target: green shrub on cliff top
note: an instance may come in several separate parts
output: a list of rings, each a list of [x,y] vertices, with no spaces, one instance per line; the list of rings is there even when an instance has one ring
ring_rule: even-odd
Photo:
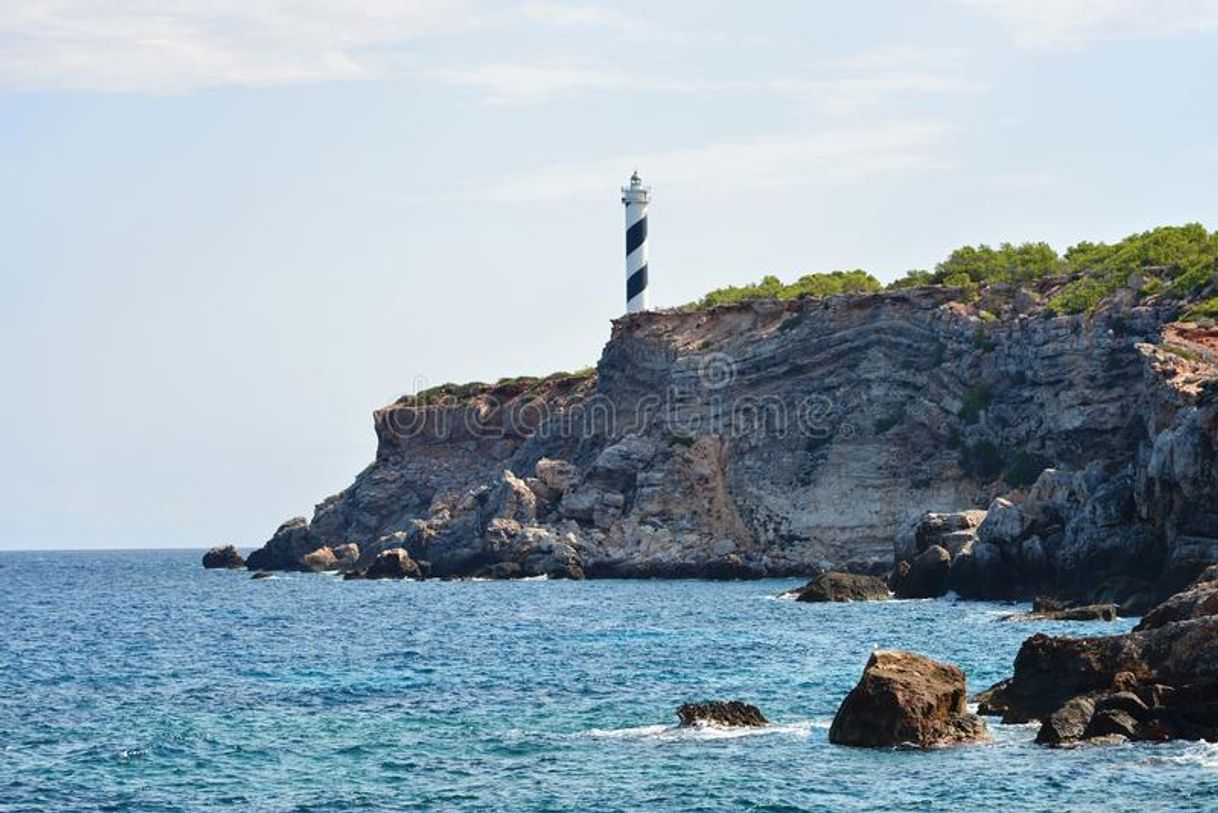
[[[1066,260],[1072,272],[1083,274],[1051,299],[1049,305],[1057,313],[1081,313],[1090,311],[1106,296],[1126,285],[1134,274],[1145,274],[1156,280],[1163,280],[1173,295],[1183,297],[1192,296],[1218,280],[1218,232],[1208,232],[1202,224],[1193,223],[1177,227],[1162,227],[1128,237],[1113,245],[1084,242],[1070,248],[1066,253]],[[1152,283],[1143,293],[1152,293],[1157,285]]]
[[[784,284],[777,276],[769,275],[756,284],[741,286],[730,286],[712,291],[696,303],[686,307],[702,309],[760,299],[771,299],[786,300],[809,297],[820,297],[845,293],[876,292],[882,289],[881,283],[866,271],[857,270],[808,274],[789,284]]]
[[[1061,256],[1045,242],[1003,243],[995,248],[985,244],[957,248],[932,271],[912,269],[886,287],[893,290],[932,285],[960,288],[964,299],[972,302],[981,287],[998,283],[1025,285],[1049,278],[1074,276],[1050,298],[1045,313],[1089,313],[1106,297],[1128,284],[1135,274],[1145,277],[1140,292],[1144,297],[1159,293],[1189,299],[1207,295],[1208,289],[1218,291],[1218,231],[1210,232],[1198,222],[1179,226],[1162,227],[1129,236],[1113,245],[1084,241],[1072,246]],[[760,299],[790,299],[878,291],[883,287],[873,276],[861,270],[808,274],[788,285],[771,275],[752,285],[721,287],[686,308],[697,309]]]

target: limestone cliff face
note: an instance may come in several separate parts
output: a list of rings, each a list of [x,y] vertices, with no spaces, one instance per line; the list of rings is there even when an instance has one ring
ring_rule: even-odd
[[[1202,386],[1214,370],[1202,356],[1169,352],[1172,310],[1115,302],[1091,317],[1046,317],[1031,293],[992,291],[969,307],[953,300],[953,290],[931,289],[787,302],[758,302],[706,311],[641,313],[617,320],[595,374],[468,388],[450,398],[406,399],[375,412],[378,456],[348,489],[318,504],[312,522],[293,521],[250,559],[250,567],[292,567],[308,549],[357,541],[365,559],[388,547],[404,547],[439,575],[736,576],[803,573],[852,560],[890,559],[895,536],[925,512],[986,508],[994,496],[1029,484],[1043,467],[1088,475],[1091,489],[1116,481],[1118,523],[1148,537],[1165,567],[1167,545],[1191,561],[1215,558],[1213,508],[1197,509],[1197,497],[1214,496],[1214,419]],[[1048,576],[1056,578],[1108,534],[1076,528],[1071,549],[1065,525],[1092,496],[1070,492]]]

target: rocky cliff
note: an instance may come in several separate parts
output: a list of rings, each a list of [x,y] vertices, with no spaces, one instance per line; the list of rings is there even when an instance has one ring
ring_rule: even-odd
[[[382,550],[402,547],[438,575],[692,576],[723,577],[809,573],[831,565],[878,560],[912,560],[943,540],[912,531],[925,512],[979,511],[946,544],[948,568],[963,552],[980,593],[1084,592],[1125,577],[1124,590],[1163,590],[1160,579],[1182,583],[1218,556],[1218,429],[1214,330],[1174,322],[1178,306],[1146,303],[1123,291],[1089,316],[1053,316],[1037,292],[994,286],[966,305],[956,290],[939,287],[781,302],[758,301],[707,310],[647,312],[618,319],[595,373],[447,388],[404,399],[374,412],[378,455],[349,488],[317,505],[312,520],[290,520],[248,561],[251,568],[306,568],[305,553],[355,541],[365,563]],[[1001,494],[1012,511],[983,514]]]

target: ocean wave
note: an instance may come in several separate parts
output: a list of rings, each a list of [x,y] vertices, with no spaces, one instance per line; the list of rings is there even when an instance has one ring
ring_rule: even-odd
[[[1198,766],[1209,770],[1218,771],[1218,743],[1198,742],[1188,745],[1181,753],[1169,755],[1156,755],[1143,760],[1147,764],[1168,764],[1190,766]]]
[[[780,735],[807,737],[814,729],[827,729],[832,720],[810,719],[787,724],[773,724],[760,727],[726,727],[711,725],[684,726],[659,724],[613,729],[591,729],[580,736],[596,739],[651,740],[662,741],[688,741],[734,739],[747,737]]]

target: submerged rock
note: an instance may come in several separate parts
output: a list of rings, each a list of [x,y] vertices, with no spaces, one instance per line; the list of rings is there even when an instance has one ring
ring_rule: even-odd
[[[959,668],[912,653],[897,651],[877,651],[872,654],[858,683],[841,704],[829,731],[829,741],[836,744],[860,747],[888,747],[904,745],[923,747],[980,741],[989,738],[983,719],[968,712],[966,705],[967,690],[965,674]]]
[[[239,552],[235,545],[215,546],[205,553],[202,558],[203,567],[209,569],[239,569],[245,567],[246,562]]]
[[[711,701],[699,703],[688,703],[679,707],[676,712],[682,726],[711,725],[727,727],[759,727],[767,725],[769,721],[764,716],[758,707],[738,700],[730,701]]]
[[[794,591],[796,602],[840,602],[886,600],[890,597],[888,586],[882,579],[872,576],[831,571],[816,577],[801,588]]]

